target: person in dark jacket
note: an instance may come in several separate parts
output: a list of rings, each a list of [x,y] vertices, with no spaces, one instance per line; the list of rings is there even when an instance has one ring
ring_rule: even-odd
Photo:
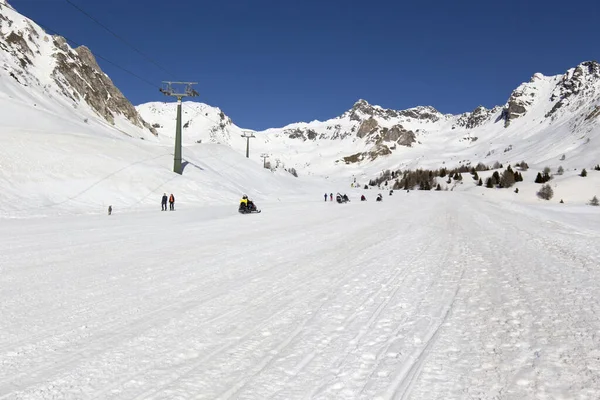
[[[162,199],[161,206],[161,211],[166,211],[167,209],[167,203],[168,197],[167,197],[166,193],[164,193]]]

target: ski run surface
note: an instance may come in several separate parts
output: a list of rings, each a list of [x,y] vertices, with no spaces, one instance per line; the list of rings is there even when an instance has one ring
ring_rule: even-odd
[[[595,207],[575,207],[559,214],[556,209],[497,202],[465,192],[397,192],[380,203],[372,201],[343,204],[303,201],[257,205],[264,211],[257,215],[238,215],[236,205],[125,214],[72,216],[3,220],[0,229],[0,399],[600,399],[600,277],[599,220]]]

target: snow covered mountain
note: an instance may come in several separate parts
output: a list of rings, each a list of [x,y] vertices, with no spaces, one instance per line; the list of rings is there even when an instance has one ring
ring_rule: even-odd
[[[296,198],[303,184],[286,172],[273,173],[228,147],[211,144],[187,146],[185,150],[185,174],[173,174],[173,141],[158,136],[156,130],[144,121],[133,106],[113,84],[108,76],[101,71],[89,49],[82,47],[72,50],[63,38],[46,34],[42,28],[10,7],[4,0],[0,0],[0,217],[40,216],[69,213],[105,213],[109,204],[115,211],[156,209],[164,192],[174,193],[179,204],[186,207],[228,203],[234,206],[244,192],[262,204],[265,199],[283,199],[291,194]]]
[[[286,164],[307,172],[323,175],[339,173],[347,175],[390,168],[438,167],[445,163],[456,165],[460,162],[515,162],[524,159],[534,165],[547,163],[565,154],[568,159],[577,159],[581,167],[596,161],[595,141],[600,133],[600,64],[590,60],[570,69],[564,75],[546,76],[538,73],[514,90],[505,104],[489,109],[481,106],[472,111],[458,115],[444,114],[432,107],[417,107],[399,111],[387,109],[359,100],[345,114],[326,121],[303,122],[253,133],[258,137],[251,142],[255,157],[262,153],[269,153],[274,158],[285,160]],[[201,103],[188,102],[184,108],[184,141],[190,143],[199,141],[224,143],[241,150],[246,142],[238,136],[242,131],[220,110]],[[175,129],[175,106],[171,103],[149,103],[136,107],[142,116],[155,125],[160,134],[172,136]]]
[[[46,34],[42,28],[16,11],[4,0],[0,0],[0,189],[4,204],[23,204],[19,207],[6,208],[7,214],[45,214],[47,208],[66,210],[102,209],[109,204],[124,207],[151,206],[164,190],[176,192],[193,203],[233,201],[244,191],[259,200],[303,193],[343,190],[352,176],[365,182],[387,169],[402,169],[451,167],[480,162],[490,165],[496,161],[508,164],[526,160],[533,170],[561,165],[567,170],[590,168],[599,163],[596,141],[600,133],[600,65],[595,62],[584,62],[562,75],[548,77],[538,73],[514,90],[505,104],[491,109],[481,107],[460,115],[443,114],[431,107],[417,107],[400,111],[385,109],[360,99],[344,114],[326,121],[301,122],[253,133],[255,137],[250,140],[250,160],[245,159],[246,140],[240,136],[248,132],[235,124],[221,109],[197,102],[184,102],[183,117],[185,175],[173,177],[171,172],[176,109],[175,103],[148,103],[133,107],[97,64],[90,50],[84,47],[72,49],[63,38]],[[263,169],[263,154],[278,173],[273,174]],[[290,176],[291,167],[298,172],[299,178]]]
[[[100,68],[90,50],[84,46],[72,49],[63,37],[49,35],[36,23],[20,14],[4,0],[0,0],[0,97],[3,102],[10,102],[25,107],[34,107],[42,111],[76,117],[80,121],[95,122],[113,127],[132,136],[152,139],[157,133],[139,115],[134,107],[114,85],[110,79]],[[17,124],[21,127],[27,125],[33,129],[38,128],[35,120],[23,120],[22,114],[2,113],[4,125]]]

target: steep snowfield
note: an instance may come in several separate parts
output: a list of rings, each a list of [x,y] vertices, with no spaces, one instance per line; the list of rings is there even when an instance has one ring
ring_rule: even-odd
[[[87,121],[103,125],[138,138],[155,141],[155,137],[148,129],[144,129],[135,115],[129,115],[139,126],[127,119],[126,114],[135,113],[134,109],[99,68],[92,57],[83,59],[90,53],[88,49],[72,50],[61,37],[49,35],[34,22],[19,13],[4,2],[0,6],[0,99],[2,103],[0,109],[1,127],[6,128],[38,129],[45,128],[44,119],[38,112],[51,114],[59,117],[68,123]],[[114,119],[114,124],[109,123],[99,110]],[[70,82],[76,83],[82,87],[70,87]],[[78,77],[66,79],[71,72]],[[111,101],[110,96],[115,96],[115,105]],[[64,65],[59,64],[59,58],[64,61]],[[100,94],[107,98],[96,98]],[[91,105],[96,105],[96,111]]]
[[[297,202],[273,204],[258,215],[240,216],[222,207],[103,216],[86,216],[4,221],[0,227],[0,361],[0,399],[173,399],[177,398],[320,399],[496,399],[596,399],[600,397],[600,341],[599,300],[600,265],[598,207],[569,207],[570,212],[487,201],[484,195],[451,192],[399,192],[380,203]]]

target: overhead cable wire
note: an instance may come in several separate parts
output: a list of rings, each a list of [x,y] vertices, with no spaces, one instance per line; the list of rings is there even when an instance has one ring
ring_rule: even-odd
[[[123,43],[135,51],[142,56],[148,61],[163,71],[171,76],[175,76],[176,75],[162,66],[155,61],[149,56],[141,51],[136,47],[121,36],[109,28],[95,17],[81,8],[70,0],[65,0],[65,2],[90,19]],[[203,110],[197,111],[186,105],[184,103],[183,106],[196,113],[189,119],[191,121],[199,115],[208,120],[216,124],[220,124],[220,122],[214,120],[205,115],[200,115],[205,111]]]
[[[169,75],[174,76],[174,74],[159,64],[155,61],[149,56],[127,41],[121,36],[116,33],[89,13],[84,10],[70,0],[65,0],[66,4],[67,3],[78,11],[86,16],[104,29],[116,38],[125,44],[154,65],[161,70]]]

